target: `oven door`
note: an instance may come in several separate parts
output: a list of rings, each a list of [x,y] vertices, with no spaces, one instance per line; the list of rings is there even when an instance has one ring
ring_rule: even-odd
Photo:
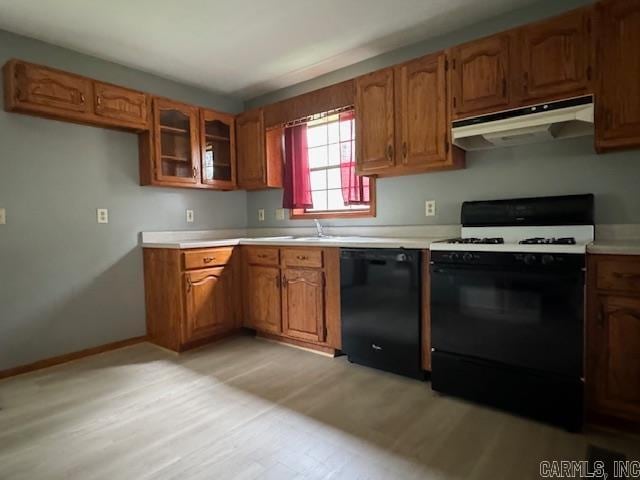
[[[582,377],[584,300],[584,274],[582,270],[558,271],[538,270],[519,267],[502,268],[482,266],[436,265],[431,265],[431,302],[432,346],[437,351],[477,358],[546,372],[574,377]]]

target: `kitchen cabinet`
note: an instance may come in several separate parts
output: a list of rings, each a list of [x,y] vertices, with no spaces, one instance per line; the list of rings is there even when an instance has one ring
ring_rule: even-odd
[[[147,327],[147,333],[150,341],[166,348],[179,352],[223,337],[239,329],[242,322],[241,285],[241,263],[238,249],[230,247],[207,249],[189,249],[185,250],[156,248],[147,248],[143,249]]]
[[[450,144],[449,113],[447,99],[447,59],[444,51],[361,77],[356,82],[356,137],[357,169],[359,174],[384,177],[429,171],[460,168],[464,167],[464,153]]]
[[[507,32],[454,47],[450,51],[452,66],[451,80],[452,110],[454,119],[507,109],[512,105],[512,98],[511,79],[514,73],[512,62],[515,39],[512,33]]]
[[[6,111],[25,113],[71,122],[97,126],[137,131],[143,131],[149,128],[149,96],[144,93],[55,69],[18,60],[11,60],[4,65],[4,83],[5,107]]]
[[[240,188],[248,190],[256,190],[270,188],[282,188],[283,183],[282,176],[284,154],[283,149],[283,128],[273,128],[265,130],[263,109],[255,109],[238,115],[236,119],[236,139],[238,178],[238,184]]]
[[[514,78],[520,104],[532,104],[545,101],[575,97],[591,93],[593,90],[591,84],[593,69],[592,21],[593,9],[589,7],[575,10],[563,15],[529,25],[518,30],[518,42],[521,52],[517,55],[521,59],[519,75]]]
[[[206,109],[200,109],[200,144],[201,162],[200,167],[202,183],[226,190],[233,190],[236,185],[236,161],[235,128],[234,116]]]
[[[244,297],[247,311],[244,318],[245,326],[255,329],[260,336],[333,354],[341,345],[340,318],[340,306],[339,252],[337,248],[243,246],[244,270]]]
[[[633,0],[607,0],[597,4],[597,15],[599,28],[597,56],[598,66],[598,76],[596,92],[596,116],[595,120],[596,136],[596,147],[599,152],[640,147],[640,69],[640,56],[637,52],[640,44],[640,2]]]
[[[309,341],[320,343],[324,341],[326,335],[325,314],[324,283],[324,275],[323,270],[295,268],[284,268],[282,275],[282,297],[283,331],[284,335]]]
[[[148,104],[148,96],[141,92],[137,92],[129,89],[96,81],[94,84],[94,110],[96,115],[102,118],[111,120],[142,129],[148,128],[149,117]]]
[[[370,175],[389,168],[395,166],[395,153],[394,148],[395,136],[394,103],[394,73],[393,68],[386,68],[361,77],[356,80],[356,122],[356,143],[357,169],[359,174]]]
[[[614,425],[640,428],[640,334],[640,257],[604,255],[591,255],[588,262],[587,339],[587,364],[586,377],[588,414],[591,421]]]

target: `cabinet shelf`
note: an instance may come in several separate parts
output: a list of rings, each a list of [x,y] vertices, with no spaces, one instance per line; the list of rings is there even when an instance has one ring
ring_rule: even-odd
[[[188,134],[189,130],[186,129],[161,125],[159,129],[163,132],[178,134]]]
[[[216,135],[209,134],[205,134],[205,138],[212,140],[214,140],[226,142],[230,142],[230,138]]]
[[[183,162],[188,163],[189,161],[190,160],[186,157],[175,156],[169,155],[161,155],[162,160],[166,160],[179,162]]]

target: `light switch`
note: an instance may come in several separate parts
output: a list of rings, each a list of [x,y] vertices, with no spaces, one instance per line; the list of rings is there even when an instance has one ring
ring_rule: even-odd
[[[0,225],[2,225],[6,224],[6,209],[4,208],[0,208]]]
[[[258,220],[260,221],[264,221],[265,219],[265,210],[263,209],[258,209]]]
[[[281,208],[280,209],[276,209],[275,214],[276,221],[277,220],[284,220],[285,218],[285,210]]]
[[[193,223],[194,221],[194,210],[190,209],[187,209],[186,212],[186,219],[187,223]]]
[[[109,218],[108,209],[102,208],[98,208],[97,211],[97,223],[102,224],[108,224],[109,222]]]
[[[431,216],[435,216],[436,214],[436,204],[435,200],[430,200],[425,202],[425,216],[429,217]]]

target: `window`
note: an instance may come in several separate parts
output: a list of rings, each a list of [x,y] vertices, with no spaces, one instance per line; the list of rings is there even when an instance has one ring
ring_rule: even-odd
[[[361,185],[366,198],[370,199],[369,203],[358,202],[346,203],[343,193],[343,181],[345,164],[341,160],[347,158],[355,162],[355,121],[352,115],[348,115],[346,119],[338,114],[334,114],[315,120],[307,122],[307,141],[311,188],[313,207],[304,209],[292,209],[290,218],[309,218],[354,217],[375,216],[375,180],[364,176]]]

